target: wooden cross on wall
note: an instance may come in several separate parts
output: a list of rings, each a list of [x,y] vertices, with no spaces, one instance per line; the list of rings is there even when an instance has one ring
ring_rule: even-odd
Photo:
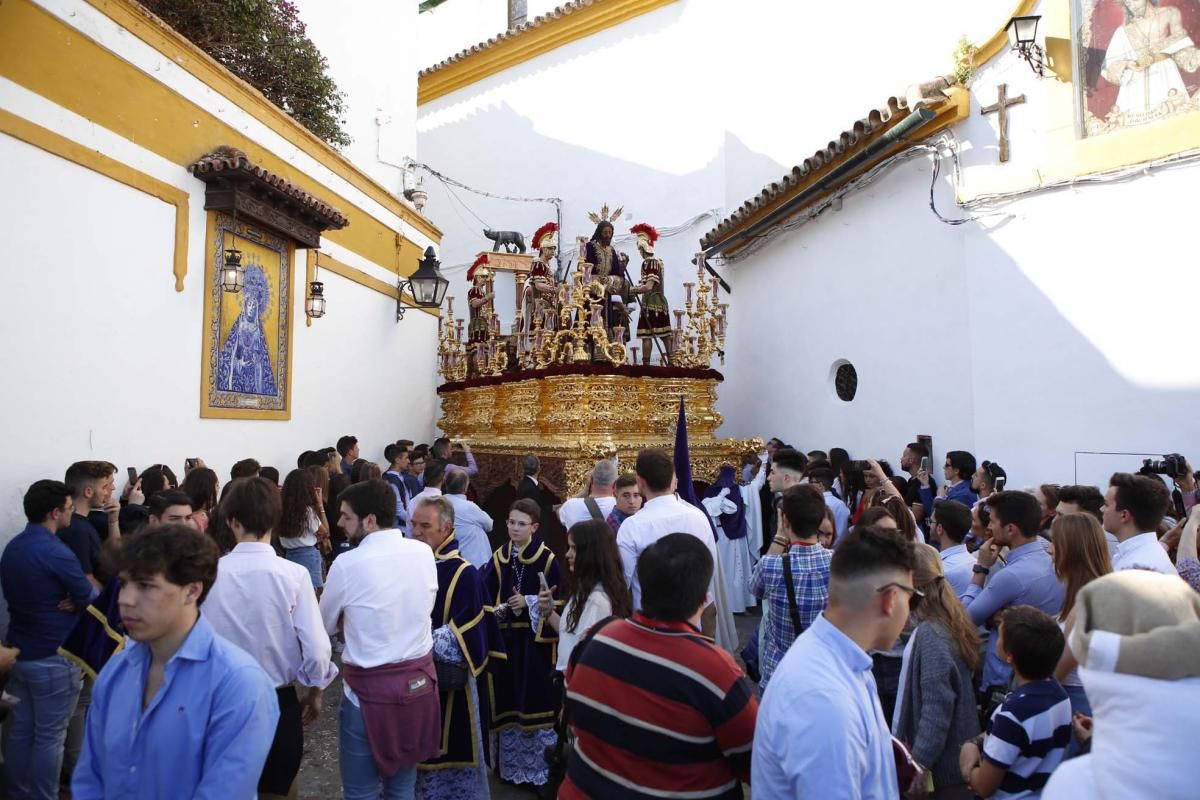
[[[997,113],[999,122],[999,162],[1004,163],[1009,160],[1008,114],[1007,108],[1025,103],[1026,99],[1023,94],[1010,99],[1007,96],[1007,85],[1003,83],[998,85],[998,99],[995,104],[987,106],[981,108],[981,114],[986,115]]]

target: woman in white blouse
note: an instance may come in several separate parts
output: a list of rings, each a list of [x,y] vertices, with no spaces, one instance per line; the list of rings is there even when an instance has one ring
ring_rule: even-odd
[[[559,634],[557,670],[565,674],[571,653],[577,642],[596,623],[610,616],[629,617],[632,612],[631,594],[624,578],[623,569],[614,534],[607,521],[590,520],[574,524],[568,532],[567,564],[573,575],[573,586],[560,615],[553,610],[553,598],[551,590],[539,593],[539,611],[548,617],[548,622]]]

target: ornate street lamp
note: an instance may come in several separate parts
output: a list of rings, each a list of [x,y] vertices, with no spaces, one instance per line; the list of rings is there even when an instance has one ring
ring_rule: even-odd
[[[433,246],[427,248],[417,270],[406,280],[400,280],[397,285],[398,292],[397,303],[397,321],[403,319],[405,310],[402,295],[405,290],[409,291],[418,307],[435,308],[440,306],[445,296],[449,283],[439,270],[440,263],[435,254]]]
[[[310,283],[308,295],[305,301],[305,310],[307,317],[315,319],[320,318],[324,316],[326,307],[326,300],[323,294],[323,282],[315,280]]]
[[[230,293],[239,293],[244,286],[245,270],[241,263],[242,255],[241,251],[235,248],[225,249],[225,258],[221,276],[221,286],[224,291]]]
[[[1027,62],[1038,77],[1043,77],[1046,64],[1044,51],[1036,42],[1037,31],[1041,16],[1032,15],[1015,17],[1011,18],[1006,30],[1013,50],[1017,52],[1018,56]]]

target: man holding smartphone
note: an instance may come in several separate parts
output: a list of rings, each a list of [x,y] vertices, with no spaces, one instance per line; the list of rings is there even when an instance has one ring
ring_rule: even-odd
[[[900,469],[911,476],[906,483],[904,494],[905,503],[911,508],[918,523],[925,529],[925,515],[920,493],[922,485],[916,474],[923,469],[926,473],[930,472],[931,461],[929,449],[926,445],[920,442],[911,442],[905,447],[900,460]],[[936,486],[931,476],[929,485],[932,491],[936,492]]]

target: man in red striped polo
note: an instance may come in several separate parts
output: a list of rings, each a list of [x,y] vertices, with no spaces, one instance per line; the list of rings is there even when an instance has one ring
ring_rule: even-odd
[[[758,703],[751,684],[729,654],[700,632],[700,619],[713,569],[713,559],[704,543],[688,533],[667,534],[641,553],[636,568],[642,591],[641,606],[632,619],[604,623],[588,644],[578,646],[567,676],[567,706],[576,741],[559,798],[659,798],[667,794],[692,798],[743,798],[742,781],[748,780]]]

